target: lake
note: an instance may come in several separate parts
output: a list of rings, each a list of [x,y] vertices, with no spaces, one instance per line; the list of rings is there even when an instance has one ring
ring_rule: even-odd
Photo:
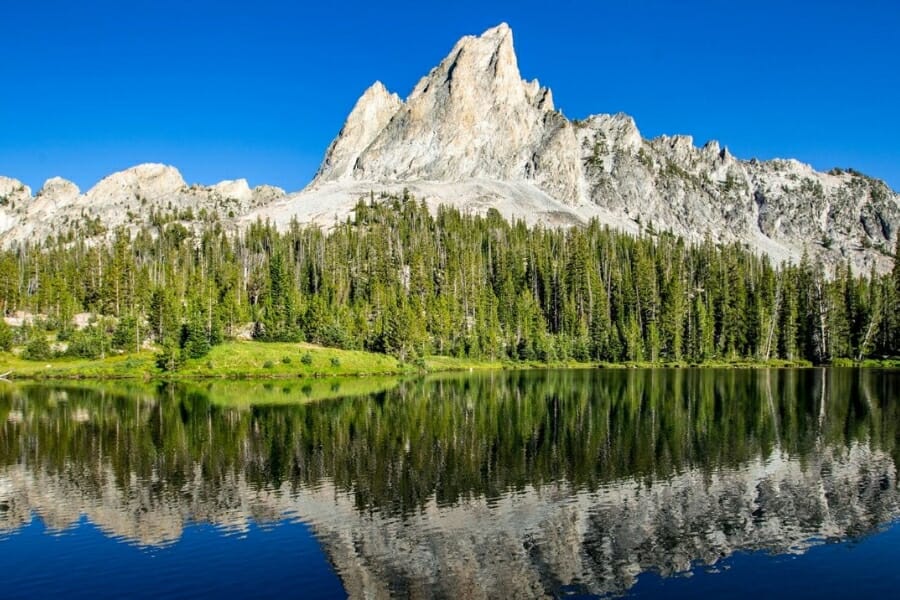
[[[900,372],[844,369],[798,370],[621,370],[520,371],[450,374],[424,378],[162,384],[6,384],[0,387],[0,557],[3,598],[230,597],[389,598],[791,597],[892,596],[900,586],[900,491],[897,484],[900,455]]]

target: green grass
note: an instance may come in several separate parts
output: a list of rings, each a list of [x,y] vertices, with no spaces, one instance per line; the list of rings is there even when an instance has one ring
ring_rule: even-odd
[[[140,353],[125,355],[111,356],[101,360],[94,360],[71,358],[56,358],[45,361],[32,361],[23,359],[10,353],[0,352],[0,374],[11,370],[10,378],[39,379],[112,379],[129,378],[149,379],[159,372],[155,365],[155,356],[153,352],[145,351]]]
[[[200,359],[189,360],[178,370],[178,376],[185,377],[267,378],[344,376],[353,375],[384,375],[411,372],[412,368],[400,364],[395,358],[381,354],[359,351],[342,350],[298,343],[228,342],[213,348],[207,356]],[[305,353],[310,355],[311,361],[308,365],[302,360]]]
[[[148,350],[133,354],[111,356],[101,360],[57,358],[46,361],[29,361],[11,353],[0,353],[0,374],[11,370],[10,378],[39,380],[46,379],[205,379],[209,378],[250,379],[324,378],[410,374],[422,373],[421,365],[402,363],[393,357],[376,353],[328,348],[302,343],[270,343],[246,341],[231,341],[214,347],[206,357],[186,361],[175,374],[159,371],[155,363],[155,351]],[[424,361],[424,371],[431,372],[543,368],[777,368],[813,366],[808,362],[776,360],[762,361],[740,360],[723,360],[700,363],[674,362],[587,363],[572,361],[545,363],[535,361],[523,362],[431,356]],[[860,363],[853,361],[835,361],[835,366],[900,367],[899,360],[867,360]],[[317,385],[314,393],[318,398],[323,393]]]
[[[0,373],[11,371],[10,378],[23,379],[148,379],[217,378],[285,378],[389,375],[416,372],[411,366],[402,364],[394,358],[383,354],[318,347],[309,344],[245,342],[234,341],[215,346],[205,358],[187,360],[176,373],[164,373],[155,365],[155,352],[151,351],[125,355],[110,356],[101,360],[58,358],[45,361],[29,361],[10,353],[0,353]],[[311,359],[307,365],[303,355],[308,353]]]

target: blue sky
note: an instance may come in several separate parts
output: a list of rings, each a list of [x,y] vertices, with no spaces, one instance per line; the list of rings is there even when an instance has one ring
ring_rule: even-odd
[[[0,11],[0,72],[6,85],[0,95],[0,174],[16,177],[37,189],[46,178],[60,174],[86,190],[104,175],[145,161],[175,164],[189,182],[209,183],[244,176],[254,185],[268,182],[294,191],[308,182],[357,97],[377,78],[404,97],[462,35],[477,33],[504,20],[512,26],[522,75],[553,88],[556,105],[569,117],[620,111],[633,115],[644,136],[680,133],[693,135],[697,144],[716,138],[740,158],[796,157],[821,169],[849,165],[900,188],[900,51],[900,3],[895,0],[756,2],[681,1],[553,2],[357,2],[312,3],[290,2],[49,1],[3,2]]]

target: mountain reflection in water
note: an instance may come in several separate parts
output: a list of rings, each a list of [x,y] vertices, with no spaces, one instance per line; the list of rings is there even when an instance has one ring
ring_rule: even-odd
[[[86,518],[106,534],[136,545],[156,547],[176,543],[191,524],[210,523],[228,533],[259,524],[301,521],[309,525],[351,597],[533,597],[574,591],[595,594],[627,592],[641,573],[677,574],[745,550],[800,554],[813,544],[865,535],[893,522],[900,510],[897,479],[899,408],[894,400],[900,376],[890,371],[825,370],[639,371],[523,371],[447,376],[361,388],[356,396],[305,402],[310,387],[293,384],[226,383],[142,386],[25,385],[0,387],[0,541],[38,517],[50,530],[63,530]]]

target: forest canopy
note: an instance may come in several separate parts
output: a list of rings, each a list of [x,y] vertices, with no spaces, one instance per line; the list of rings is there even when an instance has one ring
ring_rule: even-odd
[[[529,361],[686,362],[781,359],[819,363],[896,356],[900,345],[900,266],[890,274],[854,273],[848,263],[830,269],[805,257],[797,264],[776,265],[738,244],[692,243],[646,226],[640,236],[624,234],[593,221],[584,227],[552,228],[507,222],[494,209],[482,217],[443,207],[432,215],[423,203],[408,197],[360,201],[351,217],[327,229],[294,224],[281,233],[270,223],[256,222],[242,232],[226,231],[215,218],[194,230],[175,220],[158,219],[153,226],[137,230],[117,229],[102,244],[66,236],[44,244],[7,249],[0,253],[0,306],[6,315],[21,311],[44,316],[40,326],[18,332],[26,353],[47,353],[45,330],[54,330],[75,354],[138,350],[147,338],[160,347],[160,366],[174,368],[182,357],[202,357],[213,344],[248,331],[260,341],[305,341],[326,346],[388,353],[408,362],[429,355]],[[75,330],[72,317],[85,311],[96,315],[91,327]],[[15,339],[4,328],[0,340],[8,350]]]

